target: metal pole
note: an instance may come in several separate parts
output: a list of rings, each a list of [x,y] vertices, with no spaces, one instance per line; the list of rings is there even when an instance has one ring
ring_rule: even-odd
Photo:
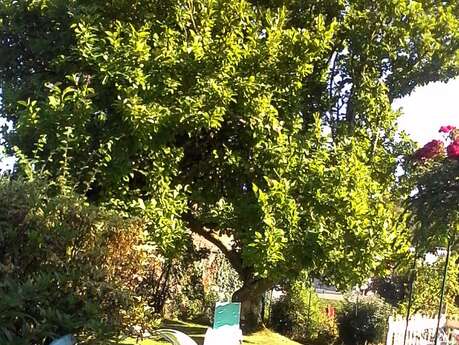
[[[268,323],[270,326],[272,321],[271,318],[272,312],[273,296],[273,287],[269,292],[269,298],[268,315]]]
[[[309,336],[309,329],[310,317],[311,301],[312,286],[309,286],[308,303],[307,320],[306,328]]]
[[[409,322],[410,313],[412,305],[413,296],[413,292],[415,277],[417,258],[417,253],[415,248],[413,266],[410,276],[409,298],[408,302],[406,318],[406,324],[405,328],[403,345],[406,345],[407,333]]]
[[[264,294],[263,292],[261,303],[261,312],[260,314],[262,323],[264,324],[265,320],[266,304],[266,296],[267,292],[265,292]]]
[[[450,236],[448,239],[447,252],[447,254],[445,263],[444,268],[443,277],[441,289],[440,303],[438,311],[437,321],[437,325],[435,335],[435,340],[434,345],[438,345],[438,338],[440,321],[441,315],[443,308],[444,296],[446,283],[447,273],[450,255],[451,247],[451,243],[452,241]]]

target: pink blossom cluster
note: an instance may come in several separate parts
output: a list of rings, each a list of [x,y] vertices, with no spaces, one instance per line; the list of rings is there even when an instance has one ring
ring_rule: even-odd
[[[417,160],[423,160],[432,159],[441,156],[445,155],[445,143],[441,140],[432,140],[414,153],[414,158]],[[446,154],[449,159],[459,160],[459,130],[453,126],[449,125],[440,127],[439,132],[446,134],[450,141],[449,145],[446,148]]]
[[[439,130],[440,133],[449,133],[457,128],[454,126],[448,125],[446,126],[441,126]]]
[[[454,159],[459,159],[459,139],[455,139],[447,148],[447,154],[449,158]]]
[[[418,160],[427,159],[431,159],[441,155],[444,151],[444,145],[443,141],[439,140],[432,140],[426,144],[421,148],[415,152],[414,157]]]

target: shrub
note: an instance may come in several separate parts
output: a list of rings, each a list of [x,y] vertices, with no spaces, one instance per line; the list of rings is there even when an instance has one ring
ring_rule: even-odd
[[[148,320],[154,320],[144,302],[136,292],[152,257],[142,247],[146,242],[141,220],[125,220],[103,209],[89,206],[77,195],[59,195],[50,197],[44,184],[37,182],[12,181],[1,177],[0,182],[0,293],[0,344],[23,345],[46,344],[55,336],[71,333],[78,335],[81,344],[111,343],[106,339],[115,339],[125,327]]]
[[[359,296],[353,301],[347,299],[343,304],[337,316],[339,335],[345,345],[354,345],[375,344],[383,342],[386,329],[387,319],[390,313],[390,307],[380,299],[376,297],[365,297]]]
[[[304,279],[299,279],[286,288],[285,294],[278,300],[274,302],[271,307],[271,315],[270,326],[276,331],[298,341],[310,344],[333,344],[337,337],[337,333],[335,321],[327,316],[325,312],[326,307],[325,303],[320,300],[313,288],[308,285]]]

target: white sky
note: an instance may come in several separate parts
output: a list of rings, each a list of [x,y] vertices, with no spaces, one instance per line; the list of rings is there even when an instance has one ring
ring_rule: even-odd
[[[2,155],[3,148],[1,144],[0,147],[0,173],[5,169],[10,169],[13,167],[14,161],[15,160],[10,157],[6,158],[5,159]],[[0,118],[0,126],[3,126],[5,122],[4,120]],[[1,140],[1,135],[0,138]]]
[[[422,145],[433,139],[443,138],[438,131],[442,125],[452,125],[459,128],[459,78],[446,83],[437,82],[429,84],[426,86],[417,88],[412,94],[402,99],[396,100],[393,105],[395,109],[401,107],[404,114],[399,120],[400,127],[404,130],[415,140]]]
[[[433,139],[438,139],[442,137],[438,131],[441,125],[452,125],[459,128],[459,78],[446,83],[437,82],[429,84],[426,86],[417,88],[411,95],[395,101],[393,105],[394,108],[402,108],[403,114],[399,121],[400,128],[405,131],[415,140],[422,145]],[[5,163],[11,166],[14,160],[9,160],[0,164],[0,171],[5,168]],[[3,123],[0,118],[0,125]],[[1,147],[0,149],[0,158],[1,156]]]

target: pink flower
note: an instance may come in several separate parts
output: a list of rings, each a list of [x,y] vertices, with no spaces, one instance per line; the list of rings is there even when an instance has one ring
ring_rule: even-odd
[[[457,139],[451,143],[447,148],[447,152],[448,158],[453,159],[459,159],[459,139]]]
[[[451,132],[451,131],[456,129],[456,127],[454,126],[449,125],[445,126],[441,126],[439,130],[440,133],[447,133]]]
[[[415,152],[414,154],[414,158],[418,160],[435,158],[436,157],[440,155],[444,152],[444,143],[440,140],[432,140],[423,147]]]

